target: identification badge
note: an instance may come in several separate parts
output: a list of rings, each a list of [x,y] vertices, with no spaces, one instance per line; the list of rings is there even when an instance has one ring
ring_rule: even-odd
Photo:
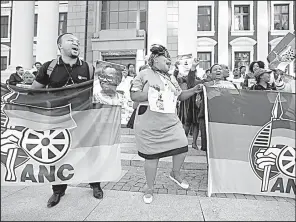
[[[155,88],[151,87],[149,87],[148,94],[148,100],[150,108],[151,111],[163,113],[174,113],[176,112],[177,96],[175,96],[173,92],[169,91],[157,90]]]

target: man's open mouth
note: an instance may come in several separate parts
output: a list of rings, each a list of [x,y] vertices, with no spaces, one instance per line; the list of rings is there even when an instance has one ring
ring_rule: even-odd
[[[78,47],[72,47],[72,50],[78,52],[79,48],[78,50]]]

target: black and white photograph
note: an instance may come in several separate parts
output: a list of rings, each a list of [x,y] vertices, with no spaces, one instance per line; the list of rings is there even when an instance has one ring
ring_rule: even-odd
[[[296,221],[296,108],[295,1],[282,0],[260,1],[210,1],[111,0],[103,1],[76,0],[62,1],[53,0],[27,1],[1,1],[1,221]]]

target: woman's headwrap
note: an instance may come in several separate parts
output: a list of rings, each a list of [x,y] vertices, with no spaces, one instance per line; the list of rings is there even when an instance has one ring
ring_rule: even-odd
[[[168,50],[163,46],[159,44],[153,44],[152,46],[151,44],[150,50],[151,54],[148,60],[148,65],[152,68],[154,63],[154,59],[158,56],[163,56],[170,59],[170,56]]]

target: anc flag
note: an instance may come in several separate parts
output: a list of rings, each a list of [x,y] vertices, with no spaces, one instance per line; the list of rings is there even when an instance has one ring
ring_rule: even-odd
[[[285,71],[286,66],[293,62],[295,59],[295,35],[291,33],[288,33],[275,47],[270,53],[267,57],[267,61],[270,63],[269,65],[271,69],[276,69],[274,68],[280,69],[283,71]]]
[[[282,93],[274,91],[258,91],[236,90],[206,87],[204,91],[206,112],[207,134],[207,154],[209,170],[208,174],[208,193],[209,197],[213,193],[238,193],[256,195],[263,195],[289,197],[295,198],[296,189],[295,180],[295,93]]]
[[[121,107],[92,103],[93,80],[84,83],[56,89],[43,89],[35,90],[22,88],[1,84],[1,185],[28,185],[50,183],[50,184],[100,182],[117,180],[121,175],[120,142],[120,123]]]

